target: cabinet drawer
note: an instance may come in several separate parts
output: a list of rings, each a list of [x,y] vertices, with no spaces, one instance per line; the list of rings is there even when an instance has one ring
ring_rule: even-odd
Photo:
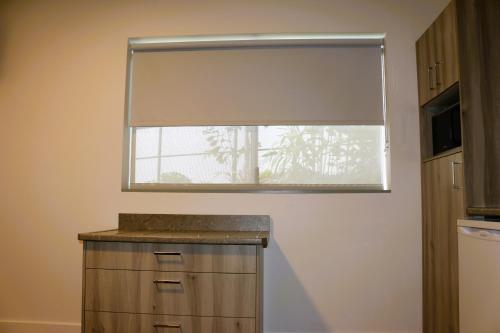
[[[251,318],[232,318],[210,317],[199,317],[183,316],[179,317],[173,316],[155,315],[94,312],[87,311],[85,314],[85,333],[148,333],[171,332],[194,333],[255,333],[255,319]]]
[[[214,272],[241,273],[256,273],[256,245],[217,245],[183,244],[137,243],[115,242],[102,242],[88,241],[86,252],[86,268],[93,268],[143,270],[169,271]]]
[[[119,312],[159,314],[238,317],[255,317],[256,287],[256,274],[251,274],[167,272],[88,269],[86,273],[85,304],[85,310]]]

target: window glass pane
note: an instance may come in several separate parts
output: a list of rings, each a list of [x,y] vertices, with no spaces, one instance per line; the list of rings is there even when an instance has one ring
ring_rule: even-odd
[[[251,148],[250,134],[255,132],[249,127],[221,126],[211,127],[168,127],[160,128],[160,137],[151,135],[149,131],[136,131],[136,141],[141,140],[141,145],[151,145],[157,148],[156,155],[159,159],[159,173],[155,182],[170,184],[220,184],[243,183],[255,183],[254,179],[256,167],[251,164],[249,157],[256,148]],[[136,183],[151,179],[151,169],[137,166],[136,171]],[[135,160],[139,164],[142,158],[137,154]],[[157,144],[158,140],[160,144],[159,150]]]
[[[136,150],[136,154],[135,154],[137,158],[149,157],[158,156],[159,146],[158,148],[159,142],[159,138],[160,128],[155,127],[151,128],[136,128],[136,140],[135,144]]]
[[[204,153],[211,149],[210,142],[207,140],[209,135],[204,135],[213,127],[162,127],[162,155],[170,155],[168,156]]]
[[[382,184],[382,178],[383,147],[384,141],[383,126],[264,126],[259,128],[259,181],[263,184],[338,184],[342,185],[351,184]]]
[[[135,183],[154,183],[158,182],[158,173],[157,175],[158,167],[158,158],[146,158],[142,159],[137,159],[135,165]]]
[[[271,184],[312,185],[363,185],[382,184],[384,169],[384,126],[207,126],[195,127],[135,128],[135,149],[133,159],[135,174],[135,183],[193,184]]]

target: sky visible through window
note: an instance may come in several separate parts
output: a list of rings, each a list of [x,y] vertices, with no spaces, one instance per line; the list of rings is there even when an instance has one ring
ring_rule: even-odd
[[[132,158],[134,173],[132,183],[187,184],[299,184],[311,185],[382,184],[385,140],[383,126],[203,126],[201,127],[159,127],[135,128],[135,147]]]

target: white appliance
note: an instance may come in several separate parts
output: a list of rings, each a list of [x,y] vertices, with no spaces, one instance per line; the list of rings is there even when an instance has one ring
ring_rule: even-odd
[[[460,333],[500,333],[500,223],[474,220],[458,220],[458,228],[459,272]]]

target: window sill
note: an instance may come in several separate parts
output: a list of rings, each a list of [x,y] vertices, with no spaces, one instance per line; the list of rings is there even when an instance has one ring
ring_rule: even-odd
[[[133,184],[129,187],[122,188],[122,192],[159,192],[214,193],[390,193],[391,189],[384,189],[383,185],[279,185],[275,184],[271,185],[239,184],[150,184]]]

